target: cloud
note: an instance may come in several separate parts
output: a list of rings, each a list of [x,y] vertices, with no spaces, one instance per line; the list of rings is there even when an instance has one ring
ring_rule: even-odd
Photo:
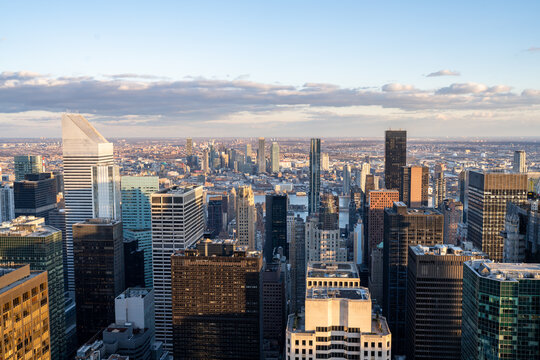
[[[462,75],[458,72],[445,69],[446,70],[440,70],[436,72],[433,72],[425,76],[427,77],[431,77],[450,76],[458,76]]]
[[[411,91],[415,88],[411,85],[407,85],[396,83],[389,83],[391,84],[386,84],[382,86],[382,90],[385,92],[396,92]]]
[[[145,74],[124,73],[122,74],[121,74],[104,75],[105,78],[116,79],[136,79],[155,80],[163,80],[168,79],[170,78],[160,76]]]
[[[540,47],[533,47],[535,46],[531,47],[525,50],[528,52],[540,52]]]

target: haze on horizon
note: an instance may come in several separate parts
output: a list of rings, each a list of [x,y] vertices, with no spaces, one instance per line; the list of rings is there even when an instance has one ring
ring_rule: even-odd
[[[78,112],[84,115],[108,138],[143,137],[362,137],[381,137],[384,130],[391,127],[407,129],[410,137],[529,137],[540,133],[540,24],[537,20],[540,2],[417,2],[413,4],[391,1],[374,4],[349,1],[335,3],[299,1],[262,3],[205,1],[196,3],[164,1],[158,4],[131,2],[99,2],[86,3],[30,1],[23,3],[1,3],[0,41],[0,137],[59,137],[61,112]]]

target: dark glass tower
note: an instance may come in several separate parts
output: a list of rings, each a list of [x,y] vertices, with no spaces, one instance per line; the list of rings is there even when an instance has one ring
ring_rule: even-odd
[[[407,134],[405,130],[387,130],[385,133],[385,187],[388,189],[394,189],[399,190],[401,181],[400,180],[403,166],[406,166],[406,141]]]
[[[212,237],[216,237],[220,234],[223,229],[223,209],[226,204],[222,196],[213,196],[209,198],[207,209],[208,209],[207,228],[211,233]]]
[[[308,212],[311,215],[317,213],[319,209],[320,201],[320,179],[321,157],[320,139],[314,139],[311,139],[310,150],[309,177],[309,185]]]
[[[50,212],[57,208],[57,181],[52,173],[40,173],[38,174],[25,174],[25,180],[14,182],[14,194],[15,216],[34,216],[44,218],[46,223],[49,224],[49,218]]]
[[[289,260],[289,246],[287,240],[287,223],[288,201],[288,195],[270,194],[266,196],[266,203],[265,231],[266,237],[264,247],[264,254],[267,264],[271,264],[274,252],[280,247],[283,249],[283,253]]]

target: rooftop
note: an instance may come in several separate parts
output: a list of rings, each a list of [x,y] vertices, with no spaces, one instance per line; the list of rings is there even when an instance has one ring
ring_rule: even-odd
[[[469,250],[464,250],[460,247],[455,245],[447,244],[438,244],[431,247],[420,245],[410,246],[411,250],[417,255],[429,255],[444,256],[448,255],[457,256],[483,256],[488,257],[485,253],[475,249]]]
[[[189,192],[190,191],[195,189],[200,186],[194,185],[192,185],[188,186],[174,186],[160,190],[154,194],[162,194],[179,195],[183,195]]]
[[[362,300],[370,300],[370,295],[369,291],[365,288],[358,287],[354,289],[348,288],[331,288],[315,287],[307,290],[306,299],[339,299]]]
[[[88,219],[84,221],[77,223],[77,225],[114,225],[120,222],[119,220],[108,218],[91,218],[93,219]]]
[[[148,295],[152,290],[152,289],[145,288],[141,288],[131,287],[133,288],[128,288],[122,293],[115,298],[118,299],[122,299],[140,297],[142,298]]]
[[[351,262],[330,263],[318,262],[309,262],[307,269],[307,277],[318,278],[359,278],[358,272],[355,264]]]
[[[11,221],[0,223],[0,236],[19,236],[40,237],[44,237],[60,231],[57,229],[44,223],[44,218],[39,218],[32,216],[20,216]]]
[[[467,265],[471,268],[480,276],[494,280],[507,281],[518,281],[521,279],[529,279],[540,280],[540,264],[526,263],[495,263],[490,260],[486,260],[472,260],[465,263]]]

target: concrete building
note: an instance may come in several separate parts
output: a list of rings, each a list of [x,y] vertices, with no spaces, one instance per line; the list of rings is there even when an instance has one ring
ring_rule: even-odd
[[[270,157],[270,167],[271,173],[278,173],[280,169],[280,153],[279,146],[277,142],[272,142]]]
[[[192,138],[187,138],[186,141],[186,155],[189,156],[193,155],[193,142]]]
[[[0,267],[0,306],[3,310],[3,319],[0,328],[0,335],[3,340],[0,349],[0,359],[9,359],[48,360],[59,358],[51,356],[50,339],[50,325],[47,271],[30,271],[30,265]]]
[[[319,209],[320,201],[320,186],[321,156],[321,152],[320,139],[313,138],[315,139],[311,139],[310,146],[309,169],[309,183],[308,206],[308,214],[311,215],[318,213]]]
[[[392,189],[399,190],[401,182],[402,168],[406,166],[407,154],[407,133],[403,130],[386,130],[385,134],[385,187],[388,189]]]
[[[21,181],[25,180],[25,175],[30,174],[44,173],[43,160],[41,155],[19,155],[14,157],[14,165],[15,181]]]
[[[345,240],[341,238],[339,228],[335,229],[324,229],[318,216],[308,216],[306,223],[306,230],[305,234],[306,240],[306,262],[317,261],[325,261],[329,262],[342,261],[347,261],[347,249]]]
[[[221,195],[216,195],[209,197],[207,205],[207,229],[212,235],[212,237],[216,237],[223,231],[227,221],[227,206],[226,199]]]
[[[327,153],[321,153],[321,170],[324,171],[328,171],[330,170],[329,159],[329,154]]]
[[[151,195],[152,211],[152,250],[153,282],[155,301],[155,316],[156,340],[163,343],[164,350],[172,351],[172,321],[171,290],[171,255],[177,250],[187,249],[202,237],[204,230],[203,199],[203,186],[178,187],[174,186],[155,193]]]
[[[381,306],[383,302],[383,276],[384,270],[383,255],[383,251],[384,243],[380,242],[371,252],[369,266],[370,266],[369,277],[369,289],[373,300],[376,301]]]
[[[267,172],[266,171],[266,167],[265,146],[265,139],[261,137],[258,141],[257,162],[258,168],[258,172],[259,174]]]
[[[415,166],[406,166],[402,168],[402,173],[400,179],[400,201],[404,202],[407,206],[412,208],[421,207],[428,207],[429,170],[429,167]]]
[[[523,204],[508,203],[505,220],[505,229],[501,234],[504,240],[504,246],[503,261],[511,263],[525,262],[530,263],[540,263],[540,213],[537,199]]]
[[[527,173],[526,156],[526,152],[522,150],[517,150],[514,152],[513,167],[513,171],[516,173]]]
[[[408,253],[407,279],[406,340],[407,358],[419,360],[435,358],[461,360],[461,328],[463,273],[463,263],[466,261],[485,258],[485,254],[478,251],[465,251],[458,247],[444,244],[429,247],[420,245],[410,246]]]
[[[364,192],[365,194],[366,190],[366,178],[370,173],[370,163],[363,163],[361,169],[359,185],[363,193]]]
[[[537,304],[540,303],[540,264],[495,263],[488,260],[474,260],[465,262],[463,273],[462,351],[462,359],[538,359],[540,352],[540,309]]]
[[[238,244],[242,246],[247,246],[252,250],[256,250],[256,229],[257,215],[255,205],[253,192],[251,186],[239,186],[236,199],[236,214],[237,234]]]

